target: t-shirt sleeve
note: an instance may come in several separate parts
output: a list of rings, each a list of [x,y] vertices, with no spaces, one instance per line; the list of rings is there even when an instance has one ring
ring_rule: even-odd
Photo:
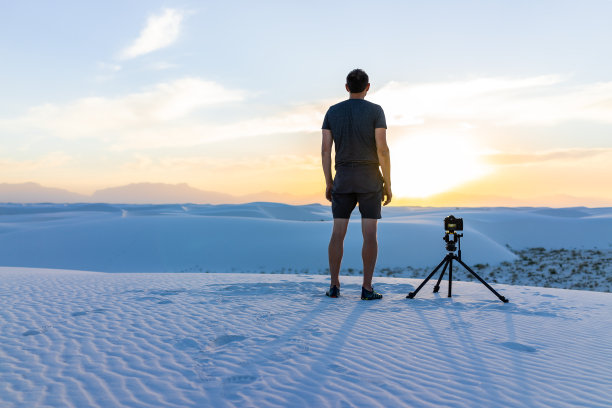
[[[325,116],[323,121],[322,128],[323,129],[331,130],[331,128],[329,122],[328,115],[329,111],[328,111]]]
[[[383,109],[379,105],[378,109],[378,113],[375,120],[374,128],[387,128],[385,115]]]

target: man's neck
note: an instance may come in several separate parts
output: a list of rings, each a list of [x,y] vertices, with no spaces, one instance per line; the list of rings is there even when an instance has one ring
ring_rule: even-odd
[[[364,99],[366,95],[366,92],[362,92],[358,93],[349,93],[349,99]]]

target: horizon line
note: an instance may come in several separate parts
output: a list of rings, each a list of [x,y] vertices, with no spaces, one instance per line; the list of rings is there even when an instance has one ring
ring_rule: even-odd
[[[50,187],[34,181],[16,183],[0,182],[0,187],[16,188],[29,186],[39,191],[0,191],[0,194],[9,194],[14,196],[5,201],[0,196],[0,203],[11,204],[89,204],[94,203],[136,205],[205,204],[211,205],[265,203],[274,203],[292,205],[309,205],[314,204],[329,205],[323,196],[315,193],[298,194],[266,190],[238,195],[195,187],[185,182],[175,183],[153,182],[134,182],[96,189],[90,194],[78,193],[62,187]],[[406,197],[394,196],[395,201],[390,204],[391,207],[409,207],[442,208],[454,207],[471,208],[535,208],[539,207],[556,208],[603,208],[612,207],[612,199],[599,197],[581,197],[562,194],[547,196],[521,198],[502,196],[467,194],[452,190],[426,197]],[[166,198],[163,190],[156,196],[157,191],[132,191],[137,197],[131,197],[124,201],[117,197],[106,197],[99,201],[91,201],[97,193],[109,190],[144,186],[156,186],[174,188],[181,187],[186,189],[182,194],[210,194],[214,197],[184,197],[185,201],[178,201]],[[53,194],[68,195],[69,197],[52,197]],[[41,196],[35,198],[27,195]],[[51,195],[46,199],[45,194]],[[21,195],[26,197],[16,198]],[[559,199],[559,203],[553,202]]]

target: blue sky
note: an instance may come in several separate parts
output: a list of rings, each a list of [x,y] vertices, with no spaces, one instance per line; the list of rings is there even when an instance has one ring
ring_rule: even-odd
[[[554,72],[573,76],[572,82],[608,80],[612,56],[606,51],[612,32],[609,17],[612,12],[612,1],[466,1],[290,2],[178,2],[132,1],[128,2],[28,1],[2,3],[2,87],[14,96],[1,101],[3,111],[22,109],[41,101],[77,98],[89,93],[110,95],[181,74],[202,76],[235,87],[251,89],[263,93],[264,101],[279,102],[309,100],[326,95],[335,96],[332,92],[338,76],[343,77],[348,66],[365,66],[379,83],[397,80],[418,82],[479,76],[529,76]],[[117,53],[139,35],[147,16],[158,14],[165,8],[173,8],[185,13],[180,36],[173,45],[128,62],[117,61]],[[97,81],[105,64],[123,66],[112,82]],[[146,67],[161,61],[177,65],[169,72],[160,73]],[[299,87],[295,78],[308,77],[307,86]],[[342,86],[337,93],[343,96]]]
[[[320,118],[327,106],[346,97],[342,84],[347,71],[358,66],[369,72],[373,89],[367,98],[382,105],[388,116],[391,148],[401,159],[430,146],[431,161],[437,160],[434,146],[467,146],[469,161],[456,183],[474,183],[472,194],[503,194],[492,187],[502,180],[516,187],[515,197],[567,195],[611,198],[598,179],[610,154],[612,115],[612,55],[607,51],[612,34],[612,1],[550,1],[208,2],[71,2],[3,2],[0,6],[0,88],[0,182],[33,182],[85,192],[114,185],[141,181],[186,182],[198,188],[243,194],[264,190],[313,197],[322,181],[318,161]],[[439,175],[425,181],[432,188],[397,182],[401,195],[420,197],[449,190]],[[593,181],[562,186],[543,176],[555,173]],[[536,171],[543,175],[531,189],[520,179]],[[393,180],[407,179],[414,168],[397,169]],[[499,177],[516,174],[512,182]]]

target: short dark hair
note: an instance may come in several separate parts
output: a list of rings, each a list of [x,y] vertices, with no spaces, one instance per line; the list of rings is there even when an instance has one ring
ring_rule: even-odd
[[[351,93],[358,93],[363,92],[366,88],[369,82],[369,78],[366,72],[361,69],[354,69],[347,75],[346,82]]]

